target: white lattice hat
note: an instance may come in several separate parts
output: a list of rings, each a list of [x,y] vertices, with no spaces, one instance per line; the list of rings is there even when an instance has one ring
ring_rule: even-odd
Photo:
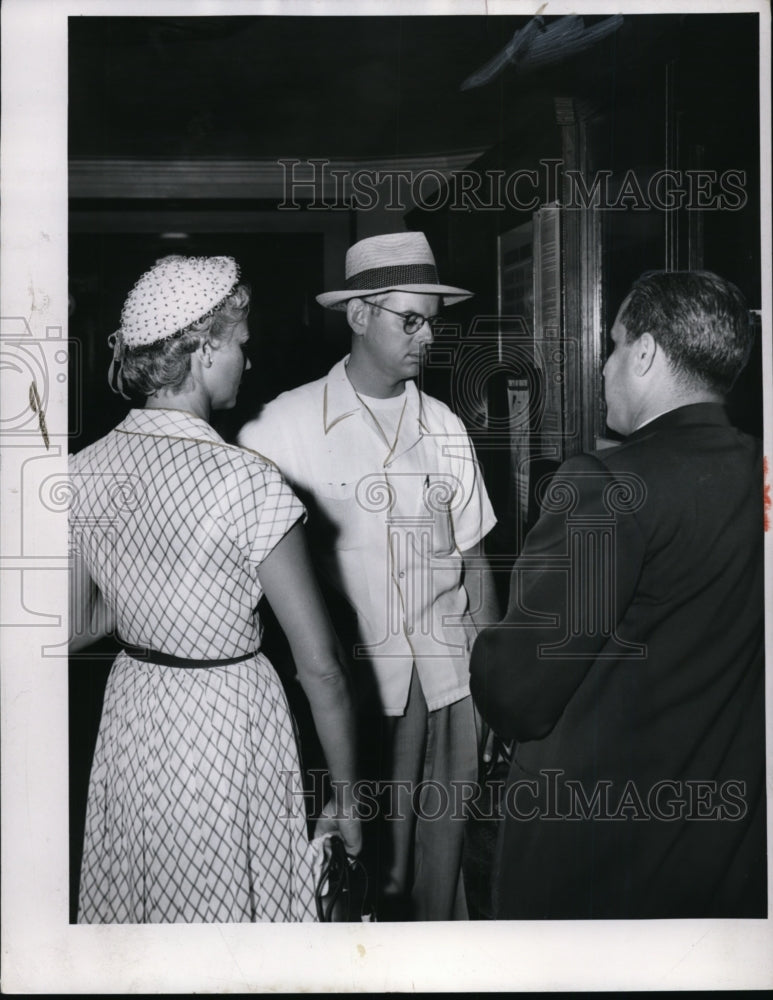
[[[380,235],[364,239],[353,245],[346,254],[345,271],[346,289],[319,294],[316,299],[322,306],[335,309],[345,309],[348,300],[377,294],[388,291],[404,291],[441,295],[446,306],[470,297],[474,294],[467,290],[439,283],[435,259],[425,236],[422,232],[407,232]]]
[[[122,310],[119,334],[124,346],[130,348],[146,346],[180,333],[213,313],[233,291],[239,280],[239,266],[233,258],[227,256],[197,257],[170,255],[159,260],[139,278],[128,295]]]

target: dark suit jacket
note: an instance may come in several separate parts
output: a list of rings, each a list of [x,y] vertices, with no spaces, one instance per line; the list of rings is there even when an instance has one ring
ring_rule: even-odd
[[[485,718],[501,736],[518,741],[502,805],[504,815],[495,874],[495,912],[499,919],[766,916],[762,467],[760,443],[732,428],[721,405],[697,404],[674,409],[634,433],[620,447],[571,459],[560,468],[545,496],[542,514],[513,570],[509,609],[501,625],[484,631],[475,644],[471,665],[473,696]]]

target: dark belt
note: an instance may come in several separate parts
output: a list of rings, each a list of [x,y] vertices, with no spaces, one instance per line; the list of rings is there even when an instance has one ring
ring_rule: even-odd
[[[237,664],[245,661],[256,655],[256,650],[231,658],[204,660],[183,658],[174,656],[142,646],[131,645],[118,638],[119,645],[132,658],[158,665],[193,669],[226,666]]]

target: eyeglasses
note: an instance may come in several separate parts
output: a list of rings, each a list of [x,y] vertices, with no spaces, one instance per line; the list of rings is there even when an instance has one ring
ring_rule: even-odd
[[[377,308],[401,317],[403,321],[403,330],[406,335],[410,336],[415,334],[427,323],[433,333],[440,327],[443,326],[445,321],[439,316],[427,317],[416,312],[400,312],[391,309],[379,303],[370,302],[368,299],[361,300],[373,308]]]

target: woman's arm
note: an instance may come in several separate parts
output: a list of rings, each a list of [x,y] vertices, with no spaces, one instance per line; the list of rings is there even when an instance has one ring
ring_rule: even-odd
[[[272,550],[259,566],[259,578],[266,596],[288,640],[297,669],[299,680],[307,696],[333,784],[333,803],[324,810],[329,817],[332,812],[334,823],[323,819],[322,830],[337,828],[350,854],[357,854],[362,846],[359,820],[355,817],[352,787],[356,777],[355,723],[353,709],[338,641],[330,622],[311,562],[302,525],[298,522]]]
[[[112,610],[106,603],[101,593],[91,578],[83,559],[76,553],[71,556],[70,565],[69,608],[69,654],[77,653],[97,641],[113,633],[115,625],[115,618]]]

